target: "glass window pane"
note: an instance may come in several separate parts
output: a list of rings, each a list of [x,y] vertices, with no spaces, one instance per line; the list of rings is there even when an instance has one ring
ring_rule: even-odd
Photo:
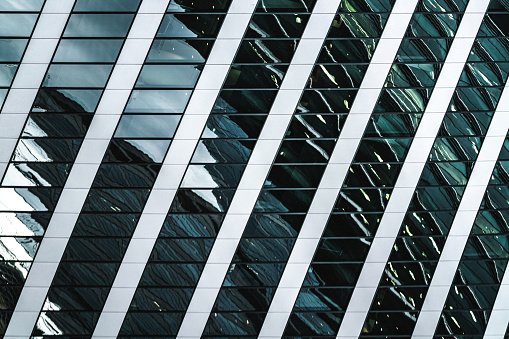
[[[113,66],[109,65],[63,65],[58,64],[54,65],[51,65],[47,73],[42,86],[45,87],[103,87],[105,86]]]
[[[62,39],[59,45],[53,60],[53,62],[115,62],[119,53],[123,40],[115,39],[102,40],[88,39]]]
[[[174,134],[180,119],[180,117],[176,115],[123,115],[114,136],[118,138],[171,138]]]
[[[38,16],[37,14],[24,14],[0,13],[0,36],[5,37],[29,37],[31,34]]]
[[[88,114],[71,114],[67,113],[59,114],[52,114],[45,113],[41,114],[31,114],[29,117],[22,134],[22,137],[46,137],[50,135],[54,137],[83,138],[92,120],[92,115]]]
[[[193,88],[201,72],[201,66],[195,65],[145,65],[142,70],[137,81],[136,86],[138,88]]]
[[[234,63],[290,63],[295,51],[297,44],[297,40],[280,40],[258,39],[252,39],[248,40],[243,40],[238,51]]]
[[[72,90],[48,88],[41,88],[35,100],[34,106],[31,112],[94,112],[103,90],[92,90],[88,89],[84,90]]]
[[[0,86],[4,87],[8,87],[11,85],[13,78],[18,66],[13,64],[0,64]]]
[[[167,10],[169,12],[204,12],[225,11],[228,9],[229,3],[232,1],[226,0],[171,0],[171,1]]]
[[[2,182],[3,187],[4,186],[63,186],[70,170],[70,164],[40,163],[19,163],[17,164],[10,164],[8,169]]]
[[[269,15],[259,14],[255,14],[252,18],[246,33],[246,38],[300,38],[309,19],[309,14],[273,14]]]
[[[170,140],[112,140],[112,141],[106,154],[104,162],[119,162],[158,163],[162,162],[170,143]]]
[[[219,29],[224,18],[224,15],[206,14],[168,14],[165,15],[158,32],[156,36],[159,37],[178,37],[182,38],[195,37],[213,37],[217,36]]]
[[[18,11],[22,12],[35,11],[39,11],[42,7],[44,0],[2,0],[0,3],[0,11]]]
[[[141,0],[78,0],[75,5],[73,9],[74,12],[89,11],[96,12],[136,12],[136,11]]]
[[[28,41],[27,39],[0,39],[0,62],[18,62],[20,61]]]
[[[261,0],[257,7],[257,12],[275,12],[279,11],[284,12],[311,12],[317,0],[301,0],[297,1],[293,0]]]
[[[186,188],[219,188],[236,187],[239,182],[245,166],[243,165],[215,165],[210,164],[206,165],[189,165],[189,166],[182,182],[181,187]]]
[[[183,113],[189,99],[191,91],[187,90],[134,90],[132,93],[126,108],[124,112],[131,113]]]
[[[160,169],[160,165],[132,164],[102,164],[99,169],[93,182],[92,187],[115,187],[119,188],[123,187],[142,188],[151,188]]]
[[[147,57],[147,62],[160,62],[183,63],[204,63],[209,54],[213,44],[213,40],[188,40],[166,39],[155,39]]]
[[[61,189],[43,188],[0,188],[0,210],[7,211],[18,211],[22,212],[43,211],[50,211],[54,209],[60,193]]]
[[[134,16],[133,14],[72,14],[69,20],[63,36],[66,37],[124,37],[126,36]]]

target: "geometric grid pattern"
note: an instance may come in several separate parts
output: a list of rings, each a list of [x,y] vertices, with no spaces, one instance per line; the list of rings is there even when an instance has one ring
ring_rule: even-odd
[[[509,1],[501,0],[5,0],[0,3],[0,294],[0,333],[6,338],[323,338],[506,338],[509,319],[509,274],[505,274],[509,258],[509,92],[505,90],[509,73]]]

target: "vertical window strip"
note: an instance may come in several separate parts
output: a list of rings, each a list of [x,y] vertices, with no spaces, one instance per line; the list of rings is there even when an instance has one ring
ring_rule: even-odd
[[[94,332],[93,338],[117,337],[150,255],[155,244],[177,190],[184,175],[209,116],[206,112],[211,111],[223,83],[227,75],[236,52],[256,6],[256,1],[234,0],[232,3],[201,75],[163,162],[161,170],[158,175],[113,284]]]
[[[65,26],[74,4],[75,0],[47,0],[44,5],[14,79],[3,105],[0,116],[0,179],[4,176],[7,167],[34,101]]]
[[[341,0],[320,0],[316,4],[295,53],[257,142],[212,249],[189,306],[177,338],[193,338],[200,337],[205,327],[216,298],[219,292],[247,223],[272,164],[309,76],[316,60]]]
[[[166,10],[169,0],[162,4],[157,0],[144,0],[136,16],[123,48],[100,101],[91,125],[87,133],[50,222],[44,238],[32,265],[14,312],[6,332],[6,338],[23,337],[30,337],[49,288],[76,222],[115,128],[119,120],[159,25]],[[62,5],[65,1],[55,1],[55,9]],[[34,91],[35,95],[45,73],[42,73],[41,78]],[[23,102],[18,96],[17,101]],[[73,7],[71,3],[69,10]]]
[[[405,1],[399,0],[395,4],[357,95],[360,100],[355,100],[330,159],[293,249],[264,323],[259,338],[281,337],[283,333],[318,244],[328,219],[361,139],[386,78],[389,72],[416,5],[418,1]]]
[[[463,18],[441,72],[405,161],[371,247],[345,314],[337,338],[358,337],[378,286],[379,281],[385,267],[398,232],[428,157],[459,78],[466,62],[478,30],[488,6],[490,0],[470,1]],[[435,326],[429,326],[430,322],[425,322],[425,326],[433,332],[429,337],[433,336]],[[449,291],[449,284],[445,293]]]
[[[413,337],[420,337],[432,338],[437,324],[445,304],[448,294],[468,240],[472,228],[499,155],[504,143],[509,127],[509,119],[507,119],[507,106],[509,102],[509,85],[506,84],[493,119],[489,127],[484,141],[473,169],[464,194],[462,198],[441,255],[413,333]],[[507,321],[500,327],[499,332],[504,331],[507,325]]]
[[[506,268],[502,281],[495,300],[491,314],[488,321],[484,336],[484,339],[498,339],[503,338],[507,334],[506,331],[508,327],[509,319],[509,308],[507,304],[507,297],[509,294],[509,273]]]

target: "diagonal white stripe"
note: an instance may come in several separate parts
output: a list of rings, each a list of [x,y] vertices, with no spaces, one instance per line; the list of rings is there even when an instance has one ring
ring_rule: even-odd
[[[397,52],[401,41],[412,16],[417,0],[399,0],[395,4],[356,97],[339,138],[316,193],[289,259],[275,295],[260,333],[260,338],[274,338],[282,336],[290,315],[330,214],[333,209],[335,202],[366,127]]]
[[[191,301],[177,338],[196,338],[200,337],[206,325],[208,318],[249,218],[272,164],[310,74],[341,0],[319,0],[316,4],[279,91],[274,102],[238,187],[210,254]]]
[[[118,334],[150,255],[178,188],[200,138],[201,132],[205,127],[209,114],[205,113],[211,111],[224,81],[227,75],[248,24],[256,6],[257,0],[234,0],[231,4],[215,43],[173,139],[160,171],[128,247],[94,332],[93,338],[116,338]]]
[[[497,161],[498,156],[503,146],[509,127],[509,120],[507,116],[509,112],[509,82],[505,87],[500,99],[495,113],[488,129],[483,143],[459,206],[441,255],[413,333],[413,338],[432,338],[434,334],[451,286],[465,248],[488,184]],[[500,300],[497,305],[498,310],[505,308],[505,321],[503,331],[504,335],[507,327],[507,320],[509,316],[509,310]],[[504,299],[505,288],[497,295]],[[496,315],[491,321],[499,321]],[[494,331],[493,324],[491,330]]]
[[[123,48],[106,87],[93,119],[65,185],[46,232],[30,270],[21,294],[6,332],[5,338],[29,337],[36,322],[59,263],[98,169],[130,94],[168,4],[169,0],[144,0],[135,18]]]
[[[369,310],[379,282],[408,207],[430,152],[446,111],[451,99],[488,5],[489,0],[478,0],[469,2],[444,65],[418,128],[382,219],[351,298],[338,334],[338,338],[357,338],[361,332],[366,316]]]
[[[74,4],[75,0],[47,0],[43,8],[20,65],[4,103],[0,116],[0,179],[4,176],[7,167],[32,106],[63,31]]]

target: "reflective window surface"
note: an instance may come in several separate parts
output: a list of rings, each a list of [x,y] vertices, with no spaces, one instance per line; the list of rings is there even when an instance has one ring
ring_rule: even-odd
[[[19,206],[22,211],[33,213],[53,212],[56,202],[68,176],[93,117],[139,5],[139,0],[115,1],[77,0],[44,78],[2,184],[22,196],[26,195],[25,190],[34,196],[25,198],[32,208]],[[78,236],[73,235],[69,241],[39,317],[32,332],[32,336],[75,335],[91,335],[103,305],[116,270],[116,265],[122,257],[127,245],[127,240],[104,237],[89,237],[101,235],[100,230],[111,229],[104,235],[115,234],[114,228],[130,232],[141,208],[140,201],[146,193],[129,190],[128,198],[121,196],[117,190],[104,186],[99,189],[92,189],[83,208],[84,216],[79,218],[76,227]],[[21,215],[18,219],[28,226],[40,224],[42,232],[47,222],[40,218]],[[109,216],[103,217],[99,212],[112,212],[126,212],[121,217]],[[95,231],[85,232],[86,225],[90,225]],[[94,219],[86,215],[91,211]],[[12,223],[17,219],[11,217]]]
[[[0,182],[0,337],[4,336],[24,284],[52,218],[64,215],[57,205],[75,161],[88,161],[79,155],[83,142],[104,143],[105,153],[89,187],[79,188],[86,200],[75,220],[60,224],[58,232],[73,229],[36,321],[29,338],[91,338],[101,314],[142,213],[153,217],[154,210],[144,210],[156,180],[173,185],[178,168],[181,178],[168,211],[156,211],[165,219],[145,267],[140,263],[141,278],[131,300],[124,300],[127,314],[114,314],[121,322],[119,339],[176,338],[200,278],[205,285],[207,260],[220,261],[227,272],[216,294],[210,293],[211,312],[202,314],[205,329],[199,338],[258,338],[277,289],[286,290],[280,281],[299,234],[308,242],[309,234],[300,233],[303,224],[321,216],[309,209],[322,203],[313,199],[329,164],[347,169],[331,212],[322,222],[326,228],[317,240],[311,263],[299,262],[305,276],[283,330],[282,338],[335,339],[372,244],[379,226],[393,193],[410,148],[425,114],[434,114],[430,102],[444,67],[460,25],[482,14],[480,31],[471,33],[473,44],[465,64],[453,60],[450,67],[463,67],[457,83],[450,88],[452,97],[436,134],[425,133],[431,148],[412,194],[394,242],[387,252],[387,261],[371,302],[358,337],[368,339],[412,337],[451,228],[476,166],[491,163],[478,155],[491,138],[486,135],[496,110],[504,109],[502,95],[509,73],[509,1],[490,0],[487,13],[465,14],[466,7],[477,0],[419,0],[401,39],[387,39],[397,53],[379,90],[370,83],[369,68],[383,35],[397,0],[342,0],[320,30],[304,32],[327,0],[256,0],[254,13],[228,13],[233,0],[166,0],[158,13],[141,0],[75,0],[60,39],[51,41],[37,29],[41,12],[61,16],[51,0],[0,0],[0,110],[11,93],[11,85],[36,96],[27,112],[1,110],[0,141],[14,145]],[[507,135],[468,237],[451,286],[444,286],[447,296],[437,324],[431,324],[434,339],[483,339],[509,262],[509,139]],[[229,239],[237,247],[221,249],[221,254],[234,259],[208,258],[227,214],[247,228]],[[339,138],[353,139],[345,125],[363,132],[351,164],[330,161]],[[281,115],[275,98],[300,93],[287,126],[265,124],[268,115]],[[237,191],[241,181],[249,184],[246,166],[258,166],[267,172],[261,190]],[[167,156],[171,144],[194,142],[199,136],[189,164]],[[271,164],[248,165],[255,148],[271,143],[277,152]],[[113,117],[104,92],[107,86],[115,98],[127,101],[116,127],[103,123]],[[112,72],[130,68],[136,75],[132,89],[120,91],[110,79]],[[49,64],[24,55],[28,46],[55,43]],[[185,113],[206,127],[191,138],[178,131]],[[39,88],[25,88],[26,80],[16,74],[25,67],[41,72]],[[222,30],[226,17],[239,29],[242,17],[247,25],[239,42]],[[375,110],[352,116],[349,111],[372,94],[376,100]],[[257,194],[255,205],[230,210],[231,202],[245,194]],[[136,60],[125,54],[131,43],[149,46],[148,54]],[[303,44],[322,43],[316,58],[306,49],[295,59],[295,51]],[[9,119],[26,119],[22,131],[10,131]],[[211,96],[215,102],[207,108],[198,99],[189,110],[190,99]],[[97,139],[97,130],[113,133],[111,140]],[[306,84],[300,89],[291,82],[303,74]],[[223,60],[227,47],[236,52],[232,60]],[[226,70],[226,78],[217,79],[213,68]],[[153,39],[144,32],[151,25],[158,29]],[[270,135],[278,128],[285,135],[280,141]],[[127,44],[132,26],[141,28]],[[159,18],[160,22],[142,22],[146,17]],[[68,240],[52,233],[52,241]],[[76,187],[64,188],[76,194]],[[62,207],[73,202],[59,201]],[[132,25],[137,17],[142,25]]]

